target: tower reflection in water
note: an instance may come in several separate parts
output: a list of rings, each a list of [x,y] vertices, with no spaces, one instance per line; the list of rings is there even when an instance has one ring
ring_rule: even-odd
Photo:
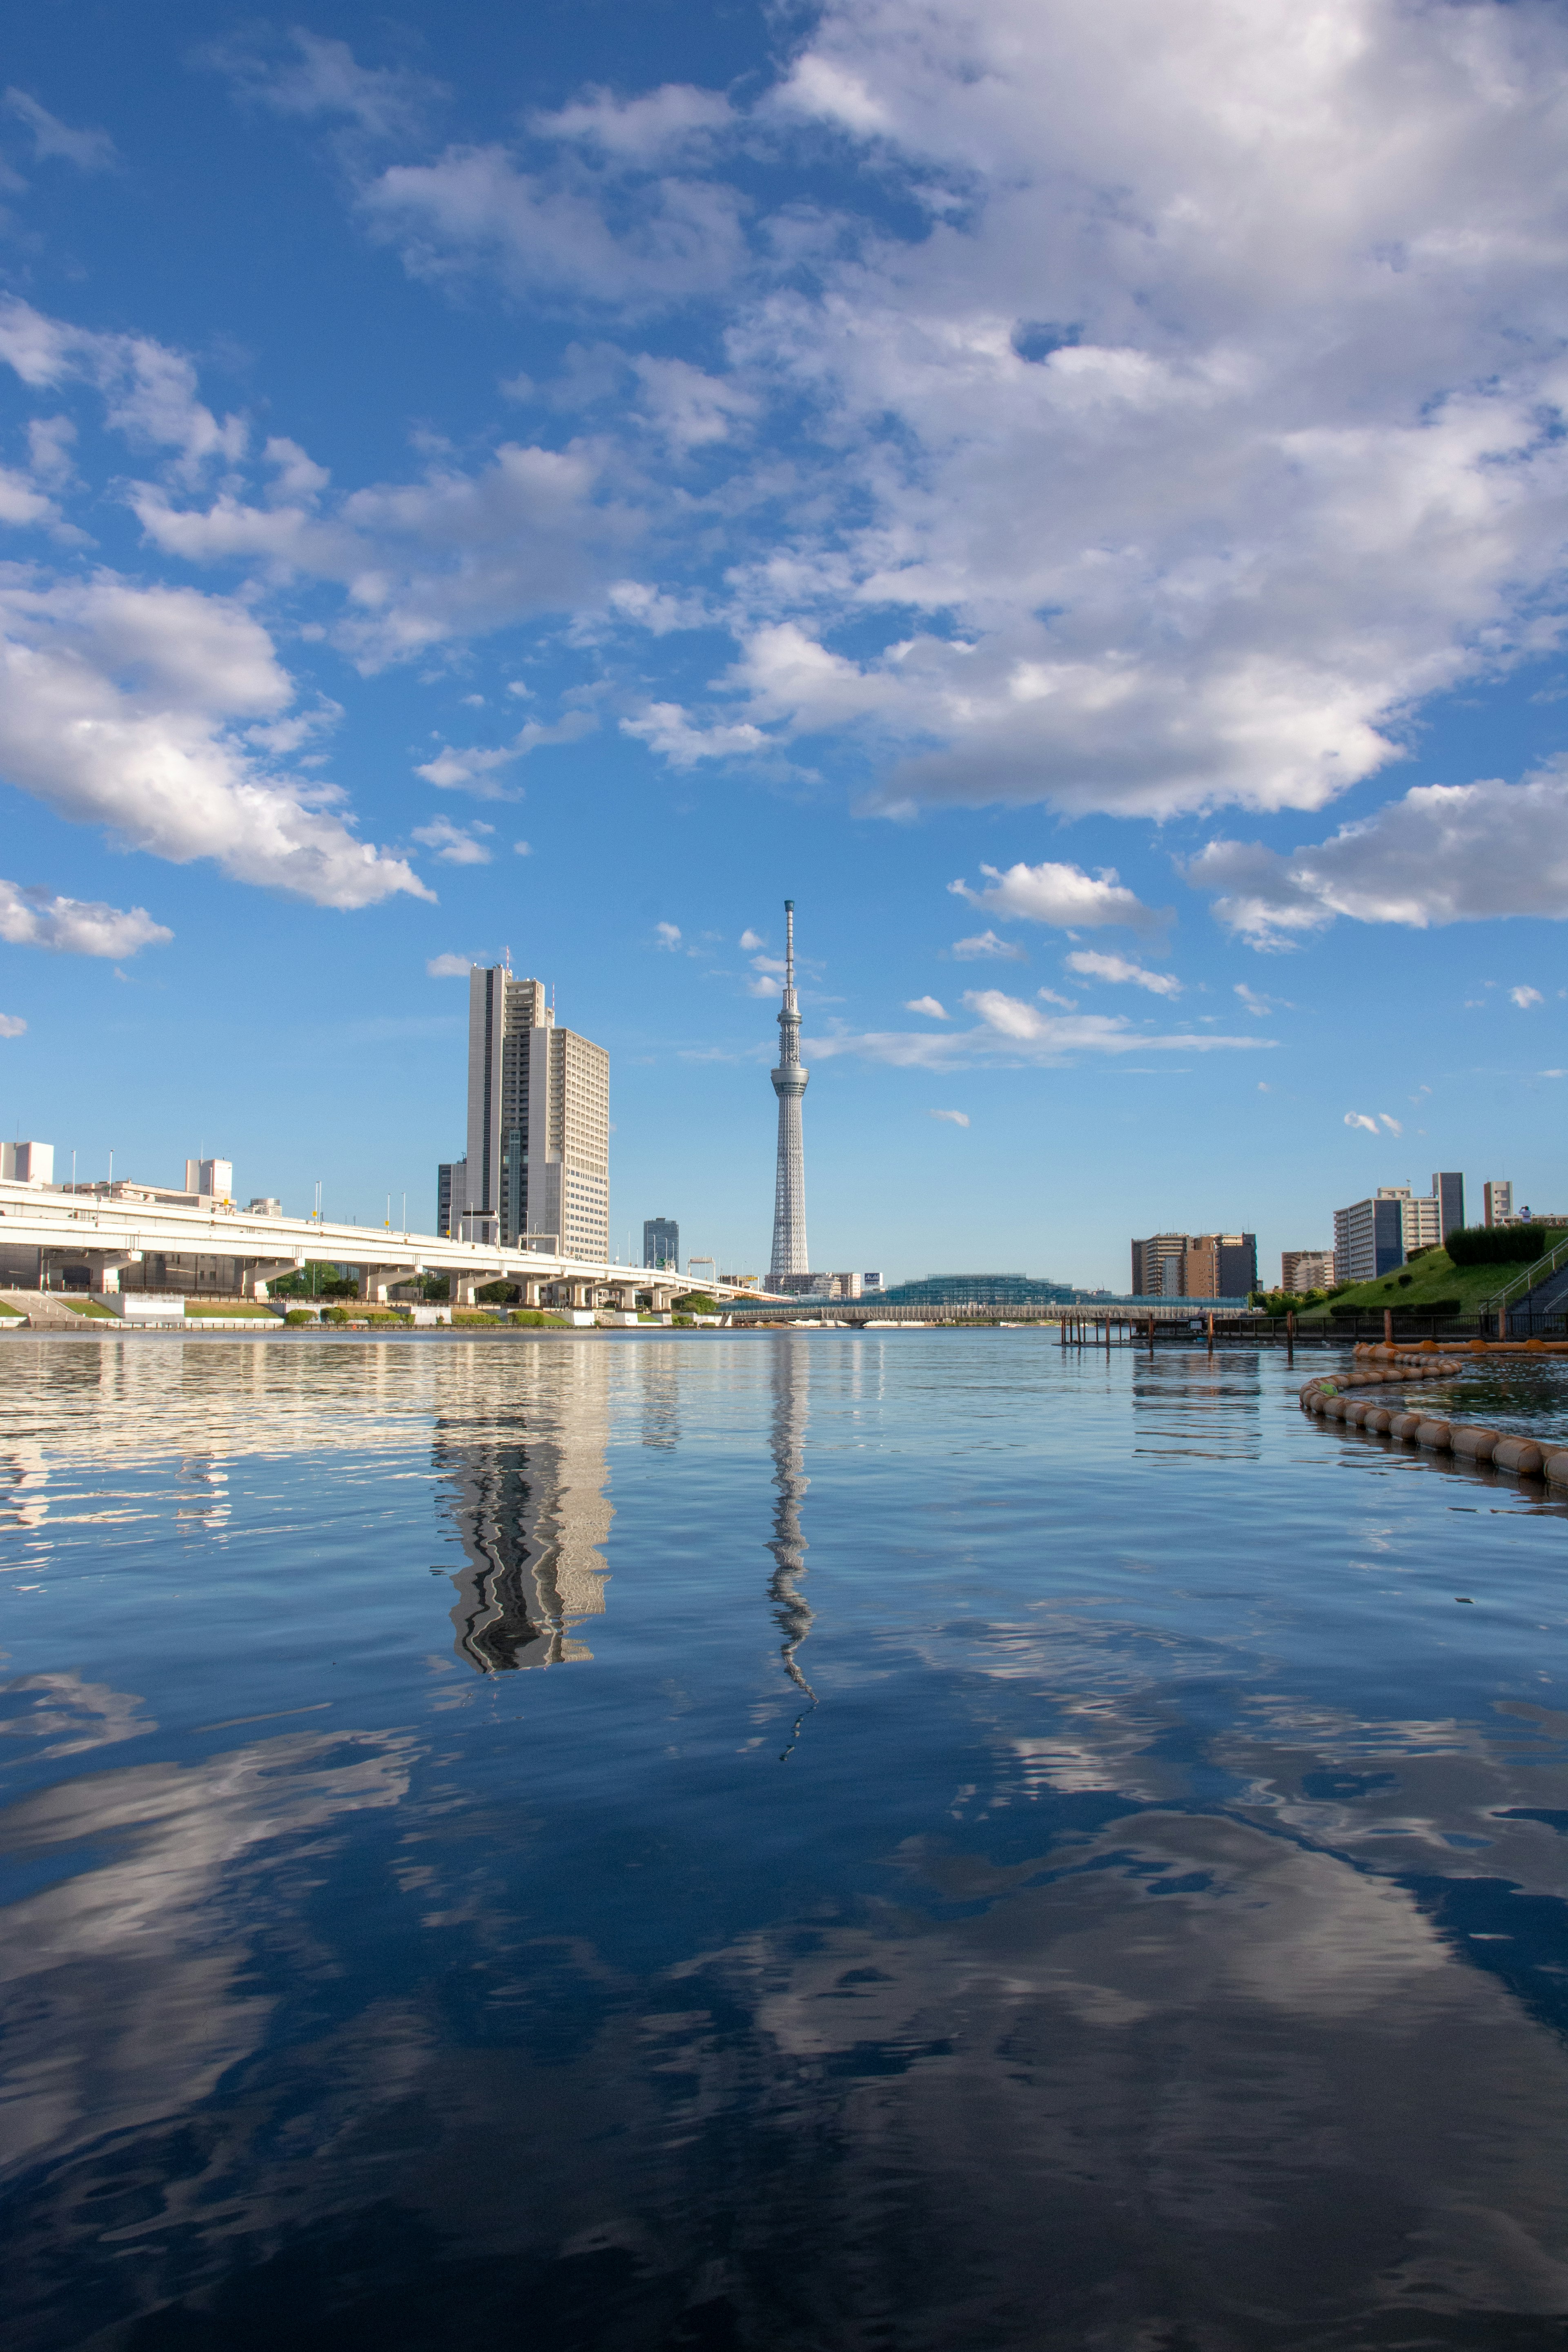
[[[810,1340],[782,1336],[773,1342],[773,1403],[770,1435],[775,1496],[770,1549],[775,1565],[767,1591],[782,1636],[781,1654],[785,1670],[806,1701],[797,1715],[780,1760],[786,1760],[799,1738],[802,1724],[816,1704],[816,1696],[803,1672],[797,1656],[815,1619],[799,1588],[807,1548],[801,1527],[802,1505],[810,1482],[805,1475],[805,1439],[808,1418]]]
[[[607,1475],[606,1350],[586,1348],[561,1351],[560,1378],[491,1415],[469,1414],[437,1430],[436,1465],[450,1482],[452,1515],[468,1559],[453,1580],[458,1597],[451,1613],[457,1654],[481,1674],[589,1660],[593,1653],[574,1633],[582,1619],[604,1614],[607,1570],[601,1550],[615,1513],[604,1492]]]

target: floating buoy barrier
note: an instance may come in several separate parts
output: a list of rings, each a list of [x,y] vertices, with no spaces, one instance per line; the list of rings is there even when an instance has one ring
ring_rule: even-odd
[[[1387,1343],[1356,1348],[1353,1370],[1309,1381],[1299,1392],[1303,1412],[1417,1445],[1423,1449],[1487,1465],[1523,1476],[1542,1477],[1552,1486],[1568,1490],[1568,1446],[1552,1440],[1540,1441],[1477,1425],[1450,1422],[1413,1409],[1396,1410],[1354,1394],[1358,1390],[1456,1377],[1467,1368],[1462,1358],[1434,1353],[1431,1343],[1410,1350]],[[1503,1352],[1488,1347],[1484,1353]]]

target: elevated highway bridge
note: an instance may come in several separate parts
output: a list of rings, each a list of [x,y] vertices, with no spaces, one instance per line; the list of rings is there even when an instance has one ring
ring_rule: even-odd
[[[557,1235],[529,1236],[524,1245],[506,1246],[408,1232],[282,1216],[127,1183],[90,1192],[0,1179],[0,1261],[5,1279],[37,1289],[63,1286],[62,1277],[86,1268],[88,1290],[97,1294],[179,1286],[149,1277],[160,1258],[226,1260],[233,1264],[233,1295],[265,1299],[268,1283],[301,1269],[311,1259],[356,1268],[362,1299],[384,1303],[392,1286],[429,1276],[447,1276],[453,1303],[471,1305],[478,1288],[498,1280],[519,1286],[523,1305],[585,1307],[646,1302],[660,1312],[693,1286],[672,1271],[585,1261],[560,1254]],[[704,1281],[703,1291],[719,1301],[768,1295],[721,1281]]]

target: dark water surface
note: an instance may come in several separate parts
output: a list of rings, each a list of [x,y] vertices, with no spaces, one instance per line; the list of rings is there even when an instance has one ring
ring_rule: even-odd
[[[1030,1330],[362,1342],[8,1339],[0,1348],[0,1955],[5,2029],[2,2322],[8,2352],[528,2347],[530,2352],[973,2347],[1197,2352],[1568,2345],[1568,1517],[1527,1486],[1304,1420],[1279,1356],[1071,1352]],[[1563,1374],[1533,1368],[1440,1391],[1458,1408],[1568,1435]]]

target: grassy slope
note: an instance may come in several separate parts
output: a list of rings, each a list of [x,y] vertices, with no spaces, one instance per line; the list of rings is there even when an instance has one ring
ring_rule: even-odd
[[[1458,1298],[1461,1315],[1474,1315],[1484,1300],[1525,1269],[1524,1265],[1499,1264],[1455,1267],[1445,1250],[1431,1249],[1402,1271],[1412,1276],[1408,1285],[1401,1286],[1397,1273],[1345,1289],[1331,1303],[1337,1307],[1355,1307],[1369,1314],[1393,1307],[1407,1312],[1436,1300]],[[1331,1320],[1326,1305],[1301,1315],[1301,1322]]]

